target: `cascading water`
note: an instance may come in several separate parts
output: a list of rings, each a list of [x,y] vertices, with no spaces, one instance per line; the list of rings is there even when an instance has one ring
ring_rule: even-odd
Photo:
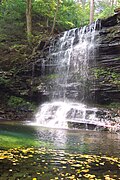
[[[64,101],[67,99],[74,101],[75,100],[79,101],[83,101],[85,99],[86,93],[87,88],[86,83],[89,78],[89,61],[90,57],[94,51],[94,37],[95,33],[94,28],[95,30],[95,26],[94,24],[93,31],[91,27],[91,30],[87,32],[87,27],[85,27],[81,29],[73,29],[65,32],[62,37],[59,38],[57,42],[53,45],[52,46],[49,53],[49,59],[50,57],[52,64],[54,61],[54,66],[55,66],[54,70],[54,74],[56,77],[53,81],[53,85],[51,89],[51,94],[52,100],[59,100],[57,99]]]
[[[52,127],[69,128],[67,127],[71,124],[69,123],[85,124],[85,128],[88,128],[89,125],[98,126],[104,126],[104,122],[98,118],[99,114],[97,108],[89,108],[82,103],[86,101],[88,95],[90,97],[89,86],[88,88],[90,74],[89,72],[91,59],[94,60],[95,48],[94,38],[97,31],[95,31],[97,23],[95,23],[94,26],[84,27],[80,29],[74,29],[64,32],[62,36],[53,44],[51,46],[49,50],[49,62],[48,67],[54,67],[53,74],[52,82],[50,84],[49,90],[51,97],[51,103],[45,103],[41,105],[38,111],[35,116],[37,124],[44,126]]]

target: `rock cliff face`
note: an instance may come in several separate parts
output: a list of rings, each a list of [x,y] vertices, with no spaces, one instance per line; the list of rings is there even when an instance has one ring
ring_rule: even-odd
[[[96,48],[96,52],[94,57],[95,59],[95,64],[93,63],[91,67],[91,75],[94,80],[94,84],[91,83],[90,91],[91,95],[91,99],[95,102],[99,104],[108,104],[113,102],[118,103],[120,102],[120,14],[115,14],[115,15],[104,20],[101,20],[101,28],[98,32],[97,36],[95,38]],[[15,96],[20,97],[26,99],[26,101],[30,101],[38,103],[38,104],[47,100],[49,100],[50,94],[49,90],[51,85],[53,84],[49,84],[50,80],[55,78],[54,70],[54,66],[47,66],[50,62],[49,54],[50,48],[52,48],[53,43],[56,44],[60,36],[64,35],[61,33],[55,37],[45,40],[41,41],[38,45],[34,50],[32,55],[28,60],[16,67],[18,69],[14,74],[14,71],[9,72],[1,71],[1,76],[0,87],[2,91],[1,95],[1,99],[3,99],[5,93],[6,94],[6,98],[11,96]],[[77,37],[76,40],[77,42]]]
[[[120,102],[120,14],[117,14],[113,16],[101,21],[101,25],[102,29],[100,30],[98,40],[99,38],[99,45],[97,54],[95,58],[96,58],[97,65],[97,69],[96,88],[95,92],[96,94],[96,100],[98,103],[109,102],[107,103],[114,102]]]

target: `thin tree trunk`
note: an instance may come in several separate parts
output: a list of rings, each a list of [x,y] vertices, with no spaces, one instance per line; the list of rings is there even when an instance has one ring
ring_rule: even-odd
[[[118,1],[116,0],[115,1],[115,5],[117,6],[118,5]]]
[[[47,17],[46,24],[47,29],[49,26],[49,19]]]
[[[28,43],[31,43],[32,27],[32,0],[27,0],[26,3],[26,16],[27,30],[27,35]]]
[[[90,0],[90,25],[94,20],[94,0]]]
[[[113,0],[113,5],[117,6],[118,5],[118,1],[117,0]]]
[[[52,29],[50,34],[52,35],[54,32],[56,21],[58,10],[60,4],[60,0],[58,0],[57,3],[57,5],[54,18],[53,23]]]
[[[114,2],[114,0],[111,0],[111,5],[113,8]]]

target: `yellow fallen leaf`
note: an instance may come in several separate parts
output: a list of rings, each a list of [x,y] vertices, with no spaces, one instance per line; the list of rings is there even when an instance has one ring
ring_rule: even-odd
[[[84,169],[80,171],[87,173],[85,172],[89,172],[89,169]]]

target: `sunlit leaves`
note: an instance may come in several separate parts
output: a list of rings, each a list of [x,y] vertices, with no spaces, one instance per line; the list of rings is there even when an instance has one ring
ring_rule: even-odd
[[[53,18],[54,14],[54,12],[56,8],[57,2],[56,4],[55,0],[49,0],[51,1],[45,0],[37,0],[33,2],[33,10],[35,13],[39,13],[39,15],[50,18]]]
[[[19,169],[20,173],[20,177],[24,179],[23,177],[28,177],[32,179],[32,180],[39,179],[45,180],[48,179],[57,179],[70,179],[74,180],[81,179],[99,180],[103,179],[108,180],[116,179],[117,180],[120,176],[120,159],[116,157],[102,156],[90,155],[67,153],[61,150],[55,150],[43,148],[37,148],[39,149],[31,148],[15,148],[13,149],[5,150],[1,150],[0,153],[0,160],[2,165],[0,170],[4,173],[6,173],[6,177],[9,173],[13,173],[17,175],[18,171],[17,173],[16,169]],[[6,166],[6,170],[2,167]]]
[[[68,1],[70,0],[63,0],[65,1],[60,1],[60,4],[59,9],[57,14],[57,18],[56,22],[57,28],[67,29],[75,27],[79,27],[84,25],[88,23],[89,19],[89,3],[86,3],[84,10],[80,4],[76,4],[74,0]],[[33,10],[35,15],[36,13],[40,16],[44,17],[45,19],[46,17],[49,22],[49,25],[51,25],[53,21],[53,17],[54,17],[57,4],[57,0],[49,0],[51,1],[45,0],[35,0],[33,3]]]

